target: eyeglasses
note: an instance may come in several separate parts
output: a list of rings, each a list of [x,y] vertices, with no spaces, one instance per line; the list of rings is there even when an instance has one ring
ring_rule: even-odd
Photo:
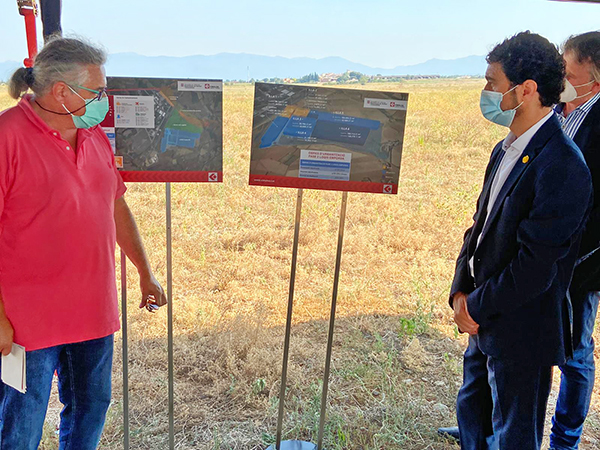
[[[95,90],[79,85],[75,84],[76,87],[93,93],[97,96],[91,100],[97,100],[99,101],[106,96],[107,96],[107,89],[106,87],[101,89],[102,90]]]

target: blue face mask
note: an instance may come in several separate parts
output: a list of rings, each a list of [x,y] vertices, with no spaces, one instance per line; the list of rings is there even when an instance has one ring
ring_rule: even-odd
[[[480,104],[480,108],[484,117],[492,122],[505,127],[510,127],[514,119],[517,109],[524,103],[522,102],[514,108],[506,111],[502,110],[501,103],[504,96],[518,87],[518,84],[503,94],[498,92],[485,90],[481,91]]]
[[[68,110],[64,104],[62,106],[72,117],[74,123],[77,128],[90,128],[101,123],[108,113],[109,107],[108,97],[100,91],[96,91],[82,87],[84,89],[97,94],[100,98],[93,99],[92,101],[87,100],[80,96],[74,89],[69,86],[70,89],[85,102],[88,101],[85,105],[85,113],[81,116],[74,115],[71,111]]]

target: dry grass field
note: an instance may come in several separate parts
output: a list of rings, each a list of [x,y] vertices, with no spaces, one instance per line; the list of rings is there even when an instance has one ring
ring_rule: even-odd
[[[477,106],[482,79],[412,81],[400,84],[370,84],[367,88],[410,92],[408,119],[398,196],[349,194],[325,444],[328,450],[348,449],[457,450],[458,446],[435,435],[436,427],[455,425],[454,402],[461,379],[461,355],[467,340],[454,327],[446,297],[464,230],[469,225],[491,147],[507,132],[483,120]],[[224,95],[224,181],[223,185],[173,184],[173,234],[175,354],[175,440],[178,449],[262,449],[274,441],[293,231],[296,190],[247,186],[253,91],[250,85],[227,86]],[[284,437],[316,441],[341,194],[337,192],[305,191],[302,217]],[[129,266],[131,449],[168,449],[167,390],[166,307],[154,315],[138,310],[137,275]],[[164,184],[129,184],[127,199],[137,219],[157,278],[165,282],[165,227]],[[121,335],[117,335],[113,402],[100,448],[122,449]],[[581,449],[600,448],[599,383]],[[42,448],[57,449],[55,430],[60,404],[53,398]],[[0,88],[0,110],[11,105],[4,88]]]

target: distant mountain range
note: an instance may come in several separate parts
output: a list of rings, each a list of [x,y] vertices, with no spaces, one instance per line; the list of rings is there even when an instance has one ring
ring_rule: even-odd
[[[276,57],[245,54],[222,53],[208,56],[200,55],[181,57],[155,56],[145,56],[134,53],[118,53],[110,55],[106,68],[107,75],[120,76],[143,76],[181,78],[206,78],[230,80],[237,80],[273,78],[298,78],[311,73],[343,73],[348,70],[361,72],[367,75],[429,75],[452,76],[482,76],[485,72],[486,64],[484,56],[471,56],[450,60],[432,59],[420,64],[400,66],[390,69],[376,68],[350,61],[340,57],[330,57],[319,59],[301,57],[297,58]],[[0,80],[7,80],[15,69],[20,67],[20,63],[13,61],[0,62]]]

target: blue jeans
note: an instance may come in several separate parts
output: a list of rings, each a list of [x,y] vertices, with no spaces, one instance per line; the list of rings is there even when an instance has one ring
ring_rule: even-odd
[[[463,384],[457,397],[457,417],[459,426],[461,450],[488,450],[494,446],[503,450],[539,450],[541,446],[547,401],[551,386],[552,367],[541,366],[494,358],[486,355],[479,349],[477,336],[470,336],[469,345],[464,355],[464,365]],[[491,442],[492,434],[495,442]]]
[[[552,420],[552,429],[550,439],[550,447],[559,450],[576,450],[580,440],[585,419],[589,410],[595,377],[594,349],[593,330],[600,296],[600,292],[593,291],[578,295],[571,295],[573,311],[573,335],[574,353],[573,357],[560,367],[562,374],[559,394],[555,414]]]
[[[97,448],[104,424],[106,412],[111,401],[111,379],[113,348],[113,335],[104,338],[47,348],[26,353],[26,373],[27,391],[25,395],[0,382],[0,450],[36,450],[41,440],[44,421],[48,405],[54,371],[58,371],[59,391],[59,398],[64,407],[61,413],[59,437],[59,450],[93,450]]]

